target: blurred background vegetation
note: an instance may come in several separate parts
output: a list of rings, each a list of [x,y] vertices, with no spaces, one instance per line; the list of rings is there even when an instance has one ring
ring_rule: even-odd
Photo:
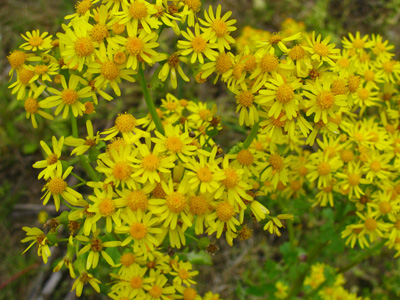
[[[49,128],[42,123],[36,131],[26,119],[21,101],[16,101],[10,94],[8,79],[9,67],[6,56],[23,42],[20,34],[36,29],[54,34],[61,29],[64,16],[73,12],[75,1],[67,0],[0,0],[0,175],[0,256],[2,260],[0,267],[0,299],[36,299],[37,291],[42,288],[53,268],[41,264],[34,251],[28,251],[25,255],[21,256],[24,246],[19,242],[24,236],[21,226],[39,226],[37,215],[42,208],[40,199],[43,182],[36,181],[38,172],[30,166],[36,161],[43,158],[38,141],[56,135],[69,135],[69,124],[54,121]],[[308,0],[304,1],[294,0],[220,0],[218,1],[203,1],[205,6],[211,3],[221,3],[224,11],[231,10],[238,21],[235,36],[239,35],[242,28],[247,25],[273,32],[278,31],[282,22],[289,17],[305,23],[308,30],[314,30],[324,36],[331,35],[334,42],[339,43],[342,36],[350,32],[359,31],[363,34],[380,34],[396,46],[398,55],[400,47],[400,0]],[[249,240],[230,248],[224,246],[224,242],[218,244],[220,249],[213,258],[214,267],[200,267],[199,288],[202,288],[201,282],[208,283],[206,288],[221,293],[222,299],[257,299],[257,284],[261,284],[269,276],[268,269],[282,258],[275,249],[287,239],[285,232],[280,239],[255,231],[255,235]],[[143,112],[144,108],[138,86],[126,86],[121,101],[114,103],[95,116],[110,121],[118,112],[122,112],[129,108],[136,107]],[[202,100],[218,101],[220,112],[235,98],[217,86],[204,86],[198,87],[192,83],[183,93],[183,97],[196,97]],[[382,282],[376,278],[382,275],[376,264],[379,257],[363,266],[369,269],[368,275],[359,271],[356,284],[362,287],[383,289],[397,286],[393,279],[387,279],[381,287]],[[74,299],[73,294],[65,296],[72,281],[66,281],[51,299]],[[235,141],[241,137],[227,135],[226,140]],[[156,98],[161,97],[161,90],[154,90]],[[385,274],[389,278],[395,273]],[[51,216],[53,211],[47,211]]]

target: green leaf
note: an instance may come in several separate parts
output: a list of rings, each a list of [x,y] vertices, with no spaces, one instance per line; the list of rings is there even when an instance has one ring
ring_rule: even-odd
[[[193,251],[186,254],[184,255],[187,257],[188,261],[192,263],[192,264],[201,265],[212,265],[212,260],[210,254],[206,253],[206,252],[202,250],[198,252],[195,252]]]

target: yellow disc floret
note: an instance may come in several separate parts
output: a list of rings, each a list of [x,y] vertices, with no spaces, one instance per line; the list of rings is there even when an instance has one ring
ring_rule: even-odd
[[[91,32],[91,36],[94,41],[98,42],[102,42],[109,34],[108,35],[108,30],[106,26],[102,24],[95,24]]]
[[[143,52],[144,47],[144,43],[143,43],[142,39],[141,39],[137,37],[128,37],[127,41],[125,45],[126,49],[130,55],[136,56]]]
[[[116,129],[120,131],[121,132],[130,132],[135,128],[136,124],[136,120],[133,116],[133,115],[125,113],[126,114],[121,114],[116,118],[115,125]]]
[[[200,181],[205,182],[209,182],[212,178],[212,172],[206,167],[202,167],[197,171],[197,175],[200,180]]]
[[[101,73],[103,76],[105,78],[111,81],[112,81],[118,78],[119,76],[119,69],[116,63],[112,61],[108,61],[103,63],[101,69]]]
[[[131,176],[132,170],[130,166],[127,162],[122,161],[115,163],[113,170],[113,174],[116,179],[121,181],[126,180]]]
[[[189,200],[189,209],[192,214],[197,215],[203,215],[207,213],[208,211],[208,203],[205,197],[200,195],[196,196],[192,196]]]
[[[332,107],[333,107],[335,100],[334,95],[329,91],[323,91],[317,95],[316,101],[318,105],[321,109],[329,109]]]
[[[244,107],[250,107],[252,104],[254,100],[254,96],[251,91],[245,91],[241,93],[237,96],[238,103],[240,104]]]
[[[216,212],[218,217],[221,221],[226,222],[230,220],[233,217],[234,213],[234,207],[230,204],[227,202],[222,202],[220,203],[219,203],[216,209]]]
[[[249,150],[245,149],[243,149],[237,154],[237,158],[238,162],[242,165],[246,165],[247,166],[252,164],[254,160],[254,156],[253,155]]]
[[[50,180],[47,187],[51,194],[56,195],[58,195],[62,193],[66,190],[67,184],[62,178],[56,177]]]
[[[179,153],[182,151],[183,145],[182,141],[177,137],[171,136],[172,137],[168,137],[165,142],[165,146],[167,149],[168,150],[174,153]]]
[[[280,86],[279,86],[277,90],[276,96],[277,100],[281,102],[282,103],[286,103],[290,101],[294,98],[294,92],[292,86],[289,84],[284,84]]]
[[[202,37],[201,36],[197,36],[196,38],[195,36],[191,42],[192,47],[195,52],[204,52],[206,50],[207,44],[206,40]]]
[[[271,154],[269,160],[270,163],[273,170],[278,171],[278,172],[282,170],[284,166],[284,162],[282,157],[280,155],[276,154]]]
[[[136,211],[139,209],[141,209],[143,211],[147,209],[148,205],[148,200],[147,196],[145,192],[141,190],[135,190],[137,191],[132,191],[127,197],[127,205],[132,211]]]
[[[115,206],[111,198],[105,198],[103,199],[102,199],[99,205],[99,210],[101,214],[105,217],[110,216],[115,212]]]
[[[79,98],[78,94],[75,90],[71,89],[66,89],[62,91],[61,96],[62,100],[65,104],[70,105],[74,104]]]
[[[143,168],[150,171],[156,171],[160,164],[160,160],[159,159],[156,155],[152,154],[149,154],[142,158],[142,164]]]
[[[7,58],[12,68],[15,69],[21,67],[25,63],[26,57],[25,52],[18,50],[16,50],[11,53],[10,54]]]
[[[86,57],[90,55],[94,52],[94,46],[92,40],[88,37],[78,37],[74,44],[74,49],[76,53],[79,57]]]
[[[129,12],[132,18],[140,20],[146,18],[148,14],[147,10],[147,6],[144,3],[135,1],[131,4],[129,8]]]
[[[177,192],[170,193],[172,194],[166,196],[166,204],[169,210],[174,213],[181,213],[186,207],[187,203],[187,199],[185,195],[181,193]]]
[[[33,98],[29,97],[25,100],[24,105],[25,111],[32,114],[36,114],[38,110],[39,106],[37,100]]]
[[[130,235],[135,239],[140,240],[146,237],[147,235],[147,228],[143,223],[137,222],[135,223],[133,223],[130,228]]]
[[[326,175],[330,173],[331,169],[331,167],[328,162],[320,162],[318,165],[317,170],[320,175]]]

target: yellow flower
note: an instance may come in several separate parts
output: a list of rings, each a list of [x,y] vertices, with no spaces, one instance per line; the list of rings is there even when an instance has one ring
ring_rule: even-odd
[[[30,80],[35,76],[35,72],[31,70],[26,66],[24,66],[17,70],[17,80],[8,87],[13,90],[11,90],[11,94],[13,94],[17,93],[17,97],[16,95],[17,100],[21,100],[26,96],[26,92],[27,88],[31,89],[35,92],[37,88],[36,84]]]
[[[363,190],[361,189],[360,184],[368,184],[371,182],[370,181],[364,178],[362,178],[363,174],[359,163],[349,163],[347,167],[348,167],[347,172],[345,173],[336,173],[336,177],[340,179],[344,179],[342,181],[338,183],[341,188],[346,191],[348,191],[348,196],[350,199],[353,195],[358,198],[362,195],[364,194]]]
[[[34,90],[30,90],[28,96],[24,101],[24,106],[26,113],[26,119],[32,118],[31,119],[32,125],[35,129],[36,128],[38,127],[36,119],[37,114],[49,120],[54,120],[53,116],[46,112],[40,109],[42,106],[41,102],[38,101],[39,96],[42,94],[46,87],[44,86],[39,86],[33,94],[32,91]]]
[[[72,287],[71,291],[75,289],[76,289],[76,293],[77,297],[80,297],[82,294],[83,288],[86,283],[89,283],[92,287],[97,293],[100,293],[100,290],[99,283],[101,283],[98,279],[94,278],[95,277],[91,274],[84,272],[83,272],[74,283]]]
[[[151,4],[144,0],[136,0],[131,2],[127,0],[123,0],[124,4],[122,7],[123,11],[117,14],[121,16],[120,24],[126,24],[128,31],[137,32],[140,24],[144,30],[147,34],[152,34],[152,28],[158,29],[159,23],[157,19],[151,16],[158,13],[153,4]]]
[[[317,152],[310,155],[310,160],[306,167],[309,171],[307,175],[307,179],[313,182],[318,178],[318,188],[324,187],[328,187],[331,182],[332,176],[336,171],[338,169],[342,166],[342,162],[338,156],[332,157],[334,158],[329,158],[329,153],[322,154],[324,152]]]
[[[90,149],[98,144],[100,137],[100,135],[98,131],[94,136],[93,130],[93,126],[90,120],[87,120],[86,125],[87,130],[88,134],[85,139],[77,138],[75,138],[71,136],[66,138],[65,140],[65,144],[69,146],[73,146],[74,148],[72,152],[71,151],[71,155],[78,155],[78,156],[83,154]]]
[[[65,78],[61,76],[61,81],[63,90],[62,91],[49,87],[48,91],[55,95],[46,98],[42,103],[42,107],[49,108],[56,107],[55,112],[56,117],[63,109],[63,119],[68,118],[70,108],[74,117],[81,116],[85,110],[85,105],[79,100],[84,98],[91,97],[93,93],[91,87],[89,86],[84,87],[78,90],[78,86],[80,83],[80,77],[75,75],[71,75],[67,86]]]
[[[255,96],[260,87],[259,85],[253,84],[250,90],[247,85],[239,86],[235,88],[234,92],[236,96],[236,102],[237,106],[236,109],[236,113],[240,112],[239,117],[239,124],[241,125],[245,124],[247,126],[251,126],[259,121],[259,117],[257,109],[255,105],[255,100],[256,96]]]
[[[373,45],[371,41],[369,41],[368,35],[361,37],[359,31],[357,31],[355,36],[351,33],[349,33],[349,38],[345,37],[343,37],[342,42],[343,47],[347,49],[353,49],[357,51],[355,52],[359,52],[364,49],[368,49],[369,48]]]
[[[24,243],[32,241],[30,245],[24,250],[23,254],[34,245],[36,245],[37,251],[38,256],[42,257],[44,263],[46,264],[51,253],[49,246],[49,242],[46,236],[47,235],[44,235],[43,231],[38,228],[34,227],[32,228],[26,227],[21,228],[26,232],[27,237],[20,241]]]
[[[321,37],[320,33],[316,38],[316,33],[313,31],[311,40],[307,34],[306,36],[308,47],[304,47],[306,51],[308,51],[311,55],[311,59],[317,61],[321,63],[326,62],[332,66],[336,65],[334,61],[340,57],[340,49],[335,49],[335,44],[329,44],[331,37],[329,36],[325,38],[325,39],[321,41]]]
[[[47,180],[56,168],[61,168],[61,162],[59,159],[61,156],[62,149],[64,141],[63,135],[58,142],[54,135],[52,138],[52,142],[53,152],[44,141],[40,141],[40,144],[44,151],[47,156],[45,160],[42,160],[34,163],[33,166],[35,168],[46,168],[39,173],[38,178],[39,179],[43,177]]]
[[[143,137],[148,137],[150,134],[142,130],[137,127],[145,123],[145,119],[141,119],[137,120],[132,114],[127,114],[125,111],[125,114],[119,114],[115,121],[115,125],[112,128],[108,129],[101,133],[108,135],[104,139],[105,141],[110,140],[120,133],[121,133],[125,141],[130,144],[134,143]]]
[[[44,195],[40,198],[43,199],[43,205],[46,205],[52,195],[55,205],[56,211],[58,211],[60,206],[60,199],[61,197],[69,203],[75,205],[82,196],[81,194],[70,188],[65,180],[66,178],[71,172],[73,168],[72,166],[68,167],[63,175],[62,169],[61,164],[57,164],[56,170],[52,172],[49,179],[47,183],[43,188],[42,191],[46,191]]]
[[[191,27],[195,26],[196,13],[200,11],[201,7],[201,0],[182,0],[183,4],[184,4],[182,14],[182,23],[185,23],[187,18],[188,18],[187,26]]]
[[[212,49],[218,46],[210,41],[213,37],[212,33],[208,32],[200,33],[200,28],[198,24],[196,24],[194,34],[188,27],[187,32],[182,31],[183,36],[187,41],[178,40],[178,48],[182,50],[181,55],[186,56],[193,52],[191,59],[191,63],[194,64],[198,59],[201,64],[205,63],[204,62],[204,54],[210,61],[215,61],[218,53]]]
[[[48,36],[48,32],[43,32],[41,35],[39,30],[34,30],[31,32],[26,32],[26,35],[21,34],[21,35],[27,42],[21,45],[20,48],[27,50],[35,51],[39,50],[47,52],[49,52],[45,50],[48,50],[52,48],[52,35]]]
[[[170,76],[171,84],[173,89],[177,89],[177,81],[178,73],[184,81],[189,82],[190,80],[186,75],[180,65],[180,62],[186,62],[187,58],[180,56],[180,52],[176,52],[168,57],[166,61],[160,71],[158,75],[158,78],[163,82],[168,78],[166,77]]]
[[[166,286],[166,285],[168,281],[167,277],[165,275],[161,274],[161,270],[156,271],[152,269],[151,271],[150,269],[150,277],[156,279],[151,283],[147,286],[145,288],[147,291],[148,300],[169,300],[171,296],[175,294],[175,290],[174,286]]]
[[[200,273],[197,271],[192,271],[192,263],[188,262],[179,261],[173,264],[172,263],[173,270],[169,274],[174,276],[174,280],[173,281],[174,285],[180,285],[184,284],[189,287],[193,284],[197,283],[191,278],[195,276]]]

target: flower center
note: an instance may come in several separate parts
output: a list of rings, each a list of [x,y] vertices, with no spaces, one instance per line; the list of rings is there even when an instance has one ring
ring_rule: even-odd
[[[353,152],[350,150],[343,150],[343,152],[341,154],[341,158],[343,161],[344,162],[349,162],[353,160],[354,156]]]
[[[234,207],[227,202],[222,202],[217,206],[216,211],[218,217],[221,221],[226,222],[228,221],[233,217],[234,213]]]
[[[144,47],[144,43],[143,42],[140,38],[136,37],[128,37],[127,41],[125,45],[126,49],[130,55],[136,56],[143,52]]]
[[[147,10],[147,6],[143,3],[139,2],[135,2],[131,4],[129,8],[129,12],[132,18],[137,19],[142,19],[146,18],[148,14]]]
[[[318,165],[317,170],[320,175],[327,175],[331,172],[331,168],[328,162],[320,162]]]
[[[78,2],[75,7],[76,7],[76,13],[79,15],[83,15],[90,9],[92,5],[90,0],[85,0]]]
[[[130,280],[130,284],[132,288],[137,289],[141,288],[143,283],[143,279],[142,278],[138,276],[135,276]]]
[[[163,292],[162,288],[156,285],[157,286],[153,286],[148,292],[153,298],[160,298],[162,296]]]
[[[91,250],[95,252],[100,252],[103,248],[102,241],[99,239],[95,238],[91,240]]]
[[[166,204],[170,211],[174,213],[181,213],[185,208],[187,203],[187,199],[185,195],[181,193],[177,192],[174,192],[169,195],[166,196]]]
[[[58,195],[64,192],[67,186],[67,183],[61,178],[57,177],[51,179],[48,185],[48,190],[54,195]]]
[[[360,180],[360,176],[357,174],[352,173],[354,174],[349,174],[348,177],[349,184],[352,186],[357,186],[359,184]]]
[[[197,291],[192,288],[186,288],[183,293],[183,300],[195,300],[197,296]]]
[[[228,54],[222,53],[218,56],[218,57],[216,61],[216,70],[218,74],[222,74],[230,70],[231,69],[233,64],[231,58]]]
[[[126,180],[130,178],[132,172],[131,168],[127,162],[124,162],[123,161],[115,163],[115,165],[113,169],[113,174],[116,179],[122,181]]]
[[[177,153],[182,151],[183,145],[182,141],[178,138],[173,136],[172,137],[168,137],[165,142],[165,145],[168,150],[174,153]]]
[[[199,0],[184,0],[184,2],[192,11],[196,12],[200,11],[201,3],[201,1]]]
[[[314,50],[318,55],[323,56],[327,56],[329,53],[329,48],[325,45],[321,43],[315,43],[314,48]]]
[[[25,111],[32,114],[36,114],[38,110],[39,106],[37,100],[33,98],[29,97],[25,100],[24,105]]]
[[[200,36],[196,36],[198,37],[194,37],[191,43],[192,45],[193,50],[196,52],[204,52],[206,49],[207,44],[206,40],[202,37]]]
[[[272,168],[276,171],[278,172],[282,170],[284,166],[283,158],[280,155],[276,154],[271,154],[269,160],[270,163]]]
[[[124,63],[126,61],[126,57],[125,53],[121,52],[117,52],[114,56],[113,60],[114,60],[115,63],[120,65]]]
[[[35,67],[35,74],[40,75],[44,74],[45,73],[49,70],[48,66],[44,65],[38,65],[36,66]]]
[[[277,57],[271,54],[267,54],[263,56],[260,62],[260,66],[263,72],[270,72],[277,69],[279,62]]]
[[[284,84],[280,86],[279,86],[277,90],[277,100],[281,102],[282,103],[286,103],[290,101],[294,98],[294,92],[292,86],[289,84]]]
[[[299,45],[296,45],[290,50],[288,56],[289,54],[290,59],[294,60],[298,60],[303,58],[306,54],[305,50]]]
[[[195,215],[203,215],[207,213],[208,211],[208,203],[205,197],[198,195],[200,196],[194,196],[189,199],[189,208],[191,213]]]
[[[121,24],[117,22],[112,25],[112,31],[116,34],[122,34],[125,30],[125,25],[123,24]]]
[[[245,62],[244,63],[244,70],[248,72],[252,72],[257,66],[257,61],[254,55],[250,54],[244,56],[241,61]]]
[[[138,191],[132,191],[127,197],[127,205],[132,211],[136,211],[139,209],[141,209],[143,211],[147,209],[148,205],[148,200],[147,196],[145,192],[141,190],[136,190]]]
[[[124,254],[123,254],[120,260],[121,264],[126,267],[127,267],[133,264],[136,260],[136,258],[134,254],[132,253],[126,253]]]
[[[250,107],[252,105],[254,98],[254,96],[251,91],[245,91],[241,93],[240,93],[237,98],[239,103],[240,104],[244,107]]]
[[[341,79],[337,79],[332,82],[331,92],[332,90],[333,95],[342,95],[346,94],[347,90],[346,86],[346,82],[345,81]]]
[[[15,50],[7,57],[10,64],[13,69],[15,69],[21,67],[24,63],[26,59],[25,53],[24,52],[19,50]]]
[[[101,74],[108,80],[112,81],[118,78],[119,76],[119,71],[118,67],[115,62],[111,61],[106,61],[108,62],[103,63],[101,69]]]
[[[246,149],[242,149],[237,155],[237,159],[240,164],[243,165],[247,166],[252,164],[254,160],[253,154],[248,150]]]
[[[370,163],[370,167],[373,172],[379,172],[381,169],[380,162],[378,161],[373,161]]]
[[[176,54],[172,54],[168,59],[168,63],[170,67],[174,68],[178,66],[179,64],[179,56]]]
[[[94,50],[94,46],[93,43],[89,37],[80,37],[75,41],[74,45],[74,49],[76,53],[79,57],[84,57],[88,56],[92,54]]]
[[[182,279],[184,280],[189,278],[190,276],[188,271],[184,269],[180,269],[178,273],[178,276]]]
[[[147,227],[142,223],[138,222],[131,224],[130,233],[131,237],[137,240],[140,240],[146,237],[147,235]]]
[[[32,36],[29,40],[30,45],[34,47],[40,46],[43,42],[43,39],[39,36]]]
[[[364,224],[366,229],[369,231],[374,231],[377,227],[378,226],[376,220],[372,218],[369,218],[365,220],[365,224]]]
[[[108,35],[108,30],[106,26],[102,24],[96,24],[93,28],[91,34],[92,39],[97,42],[102,42],[109,34]]]
[[[364,73],[364,77],[366,81],[374,81],[375,77],[375,75],[374,71],[370,70],[366,70]]]
[[[352,75],[348,77],[348,88],[351,93],[354,93],[358,89],[360,82],[360,76]]]
[[[142,163],[143,168],[150,171],[156,171],[160,164],[159,158],[156,155],[152,154],[149,154],[143,158]]]
[[[24,68],[20,70],[19,75],[19,81],[25,86],[29,84],[29,82],[33,77],[35,75],[34,71],[29,70],[25,68]]]
[[[358,95],[360,98],[360,99],[364,101],[368,99],[369,97],[369,91],[367,89],[363,88],[361,88],[360,90],[359,88]]]
[[[202,167],[197,171],[197,175],[200,181],[203,182],[209,182],[212,178],[212,172],[206,167]]]
[[[316,101],[318,105],[321,109],[330,109],[334,104],[335,99],[333,94],[329,91],[322,91],[322,92],[318,94]]]
[[[111,216],[115,211],[115,207],[113,202],[112,199],[108,198],[104,198],[106,199],[102,199],[99,205],[99,209],[103,217]]]
[[[380,201],[379,207],[380,211],[384,214],[386,214],[390,213],[392,209],[392,205],[389,203],[391,202],[383,201],[381,203]]]
[[[385,72],[389,74],[393,72],[394,65],[397,63],[394,61],[387,61],[382,63],[382,67]]]
[[[228,27],[225,22],[219,19],[216,19],[211,23],[211,27],[214,32],[215,32],[217,37],[224,37],[228,32]]]
[[[225,170],[225,174],[226,178],[223,181],[223,183],[227,189],[234,188],[237,184],[239,181],[239,179],[235,169],[231,168],[229,168]]]
[[[126,113],[122,115],[120,115],[118,116],[115,122],[115,126],[118,131],[123,132],[130,132],[135,128],[136,124],[136,119],[130,114],[126,114]]]
[[[71,89],[66,89],[62,91],[61,97],[64,103],[68,105],[71,105],[75,103],[79,98],[78,94],[75,90]]]

